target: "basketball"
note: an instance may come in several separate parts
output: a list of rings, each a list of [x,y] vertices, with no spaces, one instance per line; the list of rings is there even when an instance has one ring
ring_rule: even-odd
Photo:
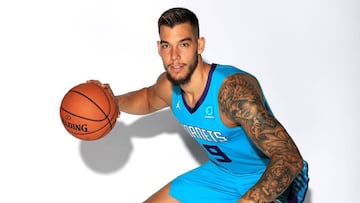
[[[111,94],[98,84],[92,83],[82,83],[70,89],[65,95],[62,100],[60,108],[60,115],[63,125],[68,132],[75,137],[82,140],[96,140],[101,138],[108,134],[114,127],[119,114],[116,102],[114,100]]]

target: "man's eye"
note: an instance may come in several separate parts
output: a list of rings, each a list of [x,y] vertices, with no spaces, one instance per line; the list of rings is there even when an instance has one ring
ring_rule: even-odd
[[[181,43],[180,46],[183,47],[188,47],[189,45],[189,43]]]
[[[163,49],[165,49],[169,47],[170,46],[166,44],[162,44],[161,47]]]

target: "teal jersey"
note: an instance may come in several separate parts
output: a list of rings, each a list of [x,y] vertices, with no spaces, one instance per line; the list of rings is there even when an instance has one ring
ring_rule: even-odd
[[[172,112],[187,132],[203,147],[209,158],[214,164],[227,171],[234,174],[249,174],[261,171],[264,171],[270,159],[262,153],[247,136],[242,126],[230,128],[224,125],[221,119],[218,104],[218,94],[224,79],[234,74],[249,74],[244,71],[232,66],[212,64],[208,77],[206,87],[201,97],[194,108],[189,107],[186,103],[183,97],[182,91],[179,86],[173,86],[172,101]],[[271,111],[265,99],[265,105],[268,109],[271,113]]]

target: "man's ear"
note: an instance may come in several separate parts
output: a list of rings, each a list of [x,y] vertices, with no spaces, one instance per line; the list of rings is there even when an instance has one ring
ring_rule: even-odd
[[[160,56],[160,45],[161,47],[160,41],[157,41],[157,47],[158,53]]]
[[[205,46],[206,41],[204,37],[200,37],[198,40],[198,54],[202,54],[203,50],[204,52]]]

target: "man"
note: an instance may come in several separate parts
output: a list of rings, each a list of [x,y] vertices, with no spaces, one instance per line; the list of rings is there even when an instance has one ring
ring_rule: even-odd
[[[209,157],[209,161],[195,169],[178,177],[166,185],[144,202],[148,203],[234,203],[293,202],[303,201],[307,187],[307,164],[302,158],[295,144],[284,128],[273,115],[261,90],[259,83],[255,77],[243,71],[231,66],[216,64],[209,64],[203,61],[201,55],[205,46],[205,39],[199,36],[199,24],[196,15],[190,10],[183,8],[173,8],[164,12],[159,19],[158,24],[160,39],[158,43],[158,52],[161,57],[166,71],[160,75],[154,85],[135,91],[114,97],[120,111],[132,114],[148,114],[164,108],[169,107],[187,132],[203,147]],[[98,81],[88,81],[98,83],[113,94],[109,85],[102,84]],[[295,186],[293,180],[301,180]],[[300,179],[295,179],[300,175]]]

